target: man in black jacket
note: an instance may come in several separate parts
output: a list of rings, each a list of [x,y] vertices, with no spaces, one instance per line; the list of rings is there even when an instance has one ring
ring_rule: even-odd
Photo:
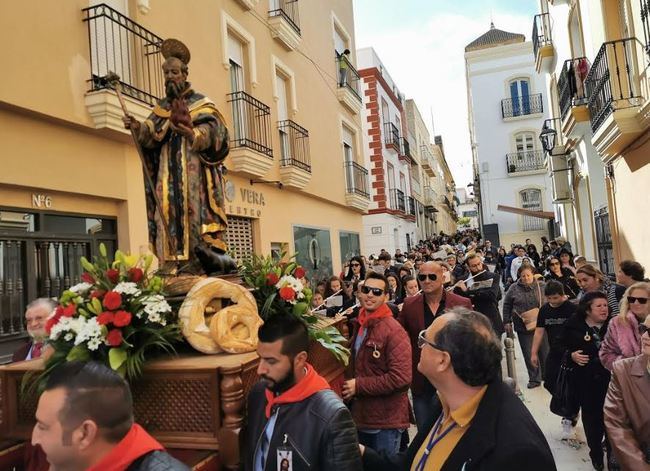
[[[422,350],[418,368],[437,389],[439,401],[436,405],[435,423],[431,423],[417,435],[406,452],[391,456],[379,454],[368,448],[362,449],[364,470],[373,471],[424,470],[426,466],[443,471],[484,471],[525,469],[529,471],[555,471],[556,467],[551,451],[543,434],[522,402],[507,386],[497,379],[497,373],[501,366],[501,347],[486,317],[479,313],[461,308],[456,308],[439,317],[419,336],[418,345]]]
[[[503,322],[499,310],[498,302],[501,298],[500,278],[498,274],[493,273],[489,271],[478,254],[471,254],[466,257],[465,263],[472,277],[469,282],[461,281],[456,284],[455,293],[470,299],[475,310],[485,315],[490,321],[496,334],[500,338],[504,331]]]
[[[328,383],[307,362],[309,339],[306,325],[294,316],[275,315],[259,328],[259,342],[257,351],[260,358],[258,373],[262,379],[250,392],[248,398],[248,421],[243,433],[242,463],[244,471],[279,471],[283,467],[295,471],[307,470],[316,471],[321,470],[352,471],[361,469],[361,459],[359,451],[356,428],[349,411],[341,400],[329,387]]]

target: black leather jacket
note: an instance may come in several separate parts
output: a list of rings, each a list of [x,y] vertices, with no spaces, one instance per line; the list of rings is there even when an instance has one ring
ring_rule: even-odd
[[[132,463],[127,469],[127,471],[189,471],[190,468],[163,451],[153,451],[144,455]]]
[[[332,390],[323,390],[300,402],[278,405],[279,410],[266,461],[265,471],[277,471],[277,447],[286,446],[292,449],[293,463],[292,471],[315,470],[357,471],[362,469],[356,429],[350,413],[340,398]],[[264,394],[265,384],[259,383],[249,392],[247,423],[242,434],[243,438],[241,463],[243,471],[253,471],[255,463],[254,459],[267,419],[265,413],[266,399]]]

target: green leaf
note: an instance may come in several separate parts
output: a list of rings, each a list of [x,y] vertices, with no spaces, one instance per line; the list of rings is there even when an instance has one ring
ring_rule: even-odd
[[[113,370],[117,371],[123,366],[126,361],[128,356],[126,350],[119,348],[111,348],[108,355],[109,359],[109,365]]]
[[[94,265],[89,262],[83,255],[80,260],[81,260],[81,263],[84,269],[90,273],[94,273],[95,269]]]
[[[267,297],[265,301],[261,311],[262,317],[264,319],[266,319],[270,310],[271,306],[277,295],[277,292],[274,292],[274,293]]]
[[[304,314],[307,311],[308,307],[307,303],[303,302],[297,302],[293,307],[292,311],[294,316],[300,316]]]
[[[100,243],[99,246],[99,251],[101,256],[105,258],[107,257],[107,252],[106,247],[104,243]]]
[[[70,351],[66,357],[66,361],[89,361],[91,358],[90,352],[87,349],[85,345],[81,344],[73,347]]]
[[[102,307],[101,302],[97,299],[99,298],[93,298],[91,302],[95,314],[98,314],[102,312]]]

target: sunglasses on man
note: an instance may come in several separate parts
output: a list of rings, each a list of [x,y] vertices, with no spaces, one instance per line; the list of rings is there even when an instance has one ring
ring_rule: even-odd
[[[427,278],[431,281],[433,281],[437,280],[437,275],[435,274],[418,274],[418,280],[422,282],[426,280]]]
[[[422,330],[418,335],[417,344],[419,349],[421,349],[426,345],[428,345],[433,348],[437,350],[446,352],[447,350],[441,347],[433,342],[430,341],[425,338],[426,330]]]
[[[648,298],[646,297],[639,297],[627,296],[628,303],[632,304],[636,302],[641,303],[639,304],[644,305],[648,302]]]
[[[378,297],[384,294],[384,290],[379,288],[373,288],[364,285],[360,288],[362,293],[364,294],[368,294],[372,292],[373,295]]]

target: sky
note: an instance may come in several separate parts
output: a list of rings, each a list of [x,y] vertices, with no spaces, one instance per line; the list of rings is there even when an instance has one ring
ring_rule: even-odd
[[[472,181],[471,153],[467,117],[467,103],[464,52],[465,46],[489,30],[491,19],[498,29],[523,34],[530,40],[534,15],[538,12],[538,0],[353,0],[354,7],[356,48],[373,47],[399,89],[408,98],[414,99],[433,139],[431,114],[436,135],[442,135],[446,158],[458,188],[464,187]]]

